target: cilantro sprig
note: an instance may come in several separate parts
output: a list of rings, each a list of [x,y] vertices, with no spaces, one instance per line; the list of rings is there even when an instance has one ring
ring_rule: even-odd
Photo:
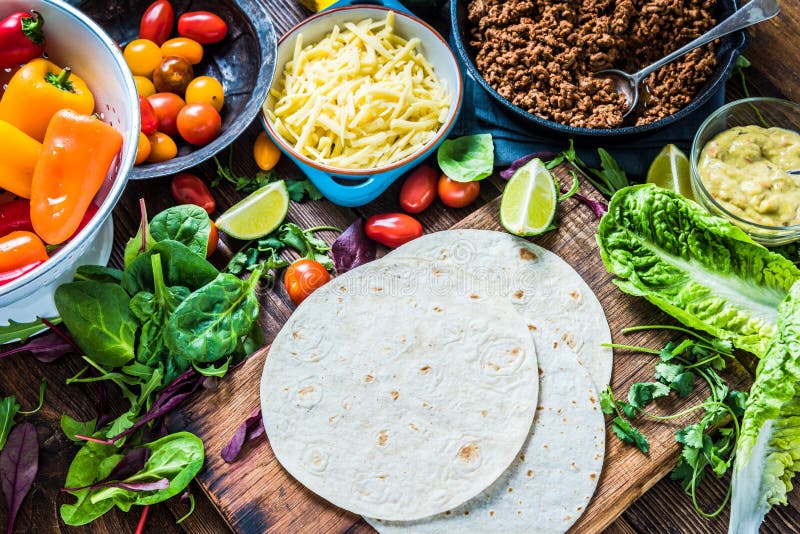
[[[282,179],[272,171],[260,171],[252,177],[235,175],[232,170],[232,157],[233,153],[231,148],[229,155],[227,165],[223,165],[215,155],[213,159],[216,166],[217,175],[211,182],[211,187],[218,187],[224,180],[234,185],[236,191],[251,193],[271,183]],[[312,182],[307,179],[284,179],[290,199],[295,202],[302,202],[307,198],[314,201],[320,200],[323,196]]]
[[[685,492],[691,497],[693,505],[698,514],[707,518],[715,517],[723,510],[730,498],[730,487],[720,507],[709,513],[701,509],[697,501],[697,490],[709,468],[718,477],[723,476],[733,464],[736,444],[740,431],[740,424],[747,398],[747,392],[732,390],[718,372],[726,367],[728,360],[734,358],[732,345],[729,341],[703,336],[685,328],[666,325],[648,325],[624,329],[623,333],[654,329],[673,330],[688,336],[679,342],[671,341],[659,350],[631,345],[611,344],[606,346],[659,356],[654,368],[654,381],[633,383],[628,393],[627,401],[618,400],[609,386],[600,395],[601,408],[605,414],[616,415],[611,428],[621,441],[632,444],[645,454],[649,452],[650,445],[645,435],[632,422],[640,416],[657,421],[669,421],[700,410],[705,412],[700,421],[677,430],[675,436],[676,441],[681,444],[681,454],[670,478],[679,481]],[[671,415],[661,416],[649,412],[646,407],[656,399],[668,396],[674,391],[679,397],[687,397],[701,379],[708,385],[711,394],[702,403]]]
[[[547,163],[546,167],[550,170],[565,162],[573,166],[572,177],[577,178],[574,172],[576,171],[592,184],[597,190],[607,197],[611,197],[618,190],[630,185],[628,177],[611,155],[603,148],[597,149],[600,160],[601,169],[591,168],[579,157],[574,147],[574,141],[570,139],[568,149],[563,151]]]

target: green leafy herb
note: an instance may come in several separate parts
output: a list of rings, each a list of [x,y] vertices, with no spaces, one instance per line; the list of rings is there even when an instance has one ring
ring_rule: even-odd
[[[616,417],[612,423],[612,429],[619,438],[624,442],[634,444],[639,450],[645,454],[649,453],[649,442],[643,434],[628,421],[620,417]]]
[[[20,408],[20,406],[16,401],[16,399],[13,395],[0,399],[0,451],[4,448],[9,435],[15,423],[14,419]]]
[[[225,181],[234,185],[236,191],[240,191],[244,193],[251,193],[273,182],[281,180],[273,171],[259,171],[254,177],[238,176],[234,175],[232,169],[232,149],[229,153],[229,160],[226,167],[221,164],[217,157],[213,157],[216,167],[217,175],[211,182],[212,187],[218,187],[221,182]],[[302,202],[307,198],[314,201],[319,200],[324,197],[309,179],[284,179],[291,201]]]
[[[491,134],[477,134],[446,140],[441,144],[437,152],[437,159],[442,172],[454,181],[467,182],[480,180],[491,175],[494,168],[494,148]]]
[[[97,419],[93,419],[85,422],[78,421],[71,417],[65,414],[63,414],[61,418],[61,428],[66,437],[72,441],[77,442],[84,442],[84,440],[77,437],[77,435],[88,436],[92,435],[96,425]]]
[[[141,291],[154,291],[153,272],[151,260],[152,255],[159,254],[162,262],[164,280],[167,286],[182,286],[193,290],[205,285],[215,278],[218,273],[217,269],[203,257],[195,253],[185,245],[176,241],[166,240],[157,243],[145,253],[135,259],[125,270],[122,280],[122,287],[132,296]]]
[[[78,267],[73,280],[76,281],[89,281],[115,283],[120,283],[124,272],[121,270],[109,267],[92,265],[83,265]]]
[[[139,256],[143,254],[155,244],[155,240],[152,237],[148,223],[146,207],[144,199],[140,197],[139,201],[140,209],[140,224],[137,233],[127,242],[123,255],[124,265],[126,268]]]
[[[569,148],[563,151],[547,163],[547,168],[552,169],[563,163],[567,163],[594,186],[600,192],[607,197],[611,197],[619,190],[630,185],[628,177],[611,155],[603,148],[596,149],[600,159],[601,169],[590,168],[578,155],[574,147],[574,141],[569,139]]]
[[[28,411],[19,411],[20,414],[28,415],[37,413],[43,406],[46,387],[47,384],[46,379],[43,378],[40,385],[39,392],[39,400],[36,408],[32,410]]]
[[[190,204],[185,204],[168,208],[155,216],[150,223],[149,227],[151,235],[156,242],[171,240],[179,242],[185,245],[193,252],[202,257],[206,256],[212,223],[206,211],[198,206]]]
[[[25,342],[32,336],[48,328],[48,327],[42,319],[38,318],[29,322],[17,322],[10,319],[8,325],[0,326],[0,345],[13,341],[17,341]],[[60,317],[55,317],[47,320],[52,324],[56,325],[62,322]]]

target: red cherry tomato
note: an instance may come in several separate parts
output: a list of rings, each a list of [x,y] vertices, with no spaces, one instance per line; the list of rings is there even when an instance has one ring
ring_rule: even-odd
[[[453,208],[461,208],[467,206],[475,201],[479,195],[480,189],[480,182],[476,181],[468,182],[458,182],[450,179],[446,175],[442,174],[438,183],[438,194],[444,204]]]
[[[406,212],[414,214],[419,213],[427,209],[436,197],[438,172],[429,165],[423,164],[416,168],[409,174],[404,183],[400,192],[400,205]]]
[[[184,107],[185,103],[181,97],[172,93],[157,93],[148,97],[148,100],[153,108],[158,119],[158,131],[173,137],[178,134],[177,121],[177,117],[180,110]]]
[[[182,108],[177,117],[177,129],[182,138],[192,145],[198,146],[207,144],[218,136],[221,130],[221,117],[214,107],[206,103],[195,103],[188,104]]]
[[[142,133],[147,136],[151,135],[158,130],[159,122],[153,107],[150,103],[148,99],[140,95],[139,98],[140,110],[141,126],[140,128]]]
[[[217,248],[219,239],[219,234],[216,225],[212,222],[208,240],[207,248],[206,257],[210,257],[214,253]]]
[[[201,179],[194,175],[189,173],[180,173],[173,177],[171,183],[171,191],[173,199],[179,204],[192,204],[203,208],[209,215],[213,213],[216,207],[215,200],[205,183]]]
[[[174,23],[174,9],[168,0],[156,0],[147,9],[143,15],[140,23],[139,38],[143,39],[147,39],[154,42],[159,46],[169,39],[173,29]]]
[[[423,231],[422,226],[417,220],[410,216],[402,213],[389,213],[385,214],[374,215],[367,220],[365,224],[365,232],[369,238],[391,248],[395,248],[422,235]]]
[[[207,11],[186,12],[178,18],[178,35],[192,39],[202,44],[209,44],[219,42],[226,36],[228,28],[224,20],[212,13]]]
[[[287,268],[283,279],[284,285],[293,303],[297,306],[314,291],[325,284],[330,280],[330,275],[323,265],[314,260],[308,259],[302,259],[295,262]]]
[[[17,199],[6,203],[0,204],[0,238],[14,231],[23,231],[34,232],[30,216],[30,202],[26,199]]]

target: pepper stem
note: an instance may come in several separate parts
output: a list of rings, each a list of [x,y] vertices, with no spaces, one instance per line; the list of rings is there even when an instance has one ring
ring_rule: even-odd
[[[70,67],[64,67],[58,75],[48,72],[45,76],[46,81],[61,90],[74,93],[74,88],[72,83],[69,79],[72,71]]]
[[[44,43],[44,36],[43,32],[44,18],[39,12],[32,10],[33,16],[29,17],[24,17],[20,20],[22,33],[35,44],[40,45]]]

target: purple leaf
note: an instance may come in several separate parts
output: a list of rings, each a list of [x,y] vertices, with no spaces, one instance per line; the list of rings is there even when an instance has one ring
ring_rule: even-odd
[[[10,350],[0,353],[1,358],[24,352],[30,352],[38,360],[44,363],[50,363],[65,355],[76,352],[72,344],[62,338],[59,334],[54,331],[50,331],[45,334],[32,339],[20,346]]]
[[[592,209],[595,215],[598,219],[608,212],[608,205],[606,202],[593,200],[580,194],[575,194],[574,197],[578,200],[586,205]]]
[[[262,416],[261,408],[259,407],[251,413],[251,415],[238,427],[230,441],[221,452],[221,456],[226,463],[233,463],[239,455],[244,444],[253,440],[265,433]]]
[[[66,488],[62,490],[67,492],[72,491],[77,491],[83,489],[95,490],[99,489],[112,487],[119,488],[131,491],[154,491],[167,489],[171,483],[165,477],[154,481],[140,482],[112,481],[92,484],[92,485],[79,488]]]
[[[104,480],[99,481],[99,483],[116,480],[122,480],[132,476],[143,469],[145,464],[151,453],[150,449],[146,447],[140,447],[138,448],[130,449]]]
[[[376,243],[368,238],[364,230],[364,219],[359,217],[341,234],[337,238],[332,245],[331,252],[337,274],[342,274],[358,266],[369,262],[375,259],[376,251]]]
[[[39,446],[35,425],[29,423],[22,423],[14,428],[10,434],[4,448],[0,454],[0,480],[9,515],[7,529],[7,534],[12,532],[16,517],[23,500],[30,490],[38,470]]]
[[[554,158],[558,155],[549,151],[540,151],[524,156],[513,161],[508,168],[500,172],[500,175],[503,179],[508,180],[513,176],[514,172],[533,159],[538,158],[543,161],[547,161]]]

